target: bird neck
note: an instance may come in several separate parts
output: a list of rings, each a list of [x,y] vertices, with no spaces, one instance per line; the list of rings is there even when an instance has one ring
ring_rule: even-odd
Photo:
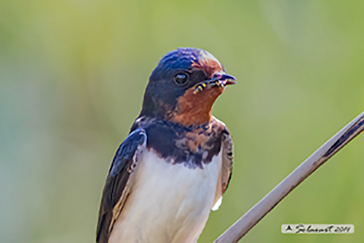
[[[153,99],[151,94],[147,91],[145,92],[142,110],[139,116],[140,117],[144,116],[153,118],[161,119],[184,126],[199,126],[207,123],[213,119],[212,112],[212,106],[219,95],[223,92],[224,88],[214,88],[203,90],[202,92],[194,93],[195,88],[191,88],[183,92],[185,93],[176,99],[171,97],[168,101],[169,94],[161,95],[162,99]]]
[[[218,88],[214,88],[195,94],[193,93],[193,89],[187,90],[183,96],[179,97],[177,103],[176,112],[172,113],[170,120],[175,123],[185,126],[196,126],[208,123],[210,121],[213,119],[212,114],[212,107],[217,97],[221,94],[223,90]]]

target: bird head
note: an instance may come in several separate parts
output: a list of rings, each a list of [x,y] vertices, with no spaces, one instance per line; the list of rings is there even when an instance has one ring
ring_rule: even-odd
[[[218,96],[224,91],[225,87],[234,83],[235,78],[225,73],[224,68],[216,58],[207,51],[195,48],[179,48],[168,53],[160,60],[158,65],[151,74],[144,96],[143,107],[140,116],[156,117],[162,119],[185,126],[200,125],[207,123],[212,119],[212,106]]]

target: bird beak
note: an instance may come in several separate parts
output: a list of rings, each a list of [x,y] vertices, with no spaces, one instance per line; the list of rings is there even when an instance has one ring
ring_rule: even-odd
[[[236,84],[236,82],[232,80],[236,80],[236,78],[235,77],[225,73],[221,73],[223,74],[219,74],[218,78],[217,76],[218,80],[223,81],[223,84],[224,86]]]
[[[236,80],[234,79],[236,78],[228,74],[221,72],[214,74],[212,79],[201,82],[197,84],[194,88],[194,89],[193,93],[196,94],[206,89],[207,88],[218,87],[223,88],[228,85],[232,85],[237,83],[236,82],[232,80]]]
[[[230,85],[236,84],[236,82],[232,80],[236,80],[234,76],[227,74],[223,72],[219,72],[214,74],[212,79],[210,81],[211,84],[215,84],[216,86],[225,87],[225,86]]]

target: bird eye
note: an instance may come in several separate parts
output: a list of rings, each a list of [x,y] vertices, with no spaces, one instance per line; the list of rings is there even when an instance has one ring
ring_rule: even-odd
[[[189,79],[189,75],[185,72],[179,72],[177,73],[176,73],[174,77],[174,81],[177,85],[181,86],[186,84],[187,83]]]

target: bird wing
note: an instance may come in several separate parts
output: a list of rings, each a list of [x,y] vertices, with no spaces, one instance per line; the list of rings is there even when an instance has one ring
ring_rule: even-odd
[[[222,200],[222,196],[225,192],[226,191],[230,181],[232,172],[233,158],[233,144],[231,136],[229,132],[225,126],[225,129],[223,133],[222,142],[222,162],[218,180],[215,194],[215,198],[213,203],[212,210],[215,211],[218,209],[221,204]]]
[[[130,133],[129,135],[119,147],[115,155],[107,177],[103,193],[99,214],[96,242],[99,243],[107,243],[114,224],[120,213],[130,192],[130,188],[133,182],[132,180],[135,170],[146,147],[147,136],[144,129],[139,128]]]
[[[232,173],[233,157],[233,142],[230,133],[228,132],[229,133],[224,133],[223,138],[223,144],[222,157],[223,155],[222,162],[222,170],[221,168],[222,175],[221,179],[222,185],[222,194],[224,194],[229,184],[231,177]]]

